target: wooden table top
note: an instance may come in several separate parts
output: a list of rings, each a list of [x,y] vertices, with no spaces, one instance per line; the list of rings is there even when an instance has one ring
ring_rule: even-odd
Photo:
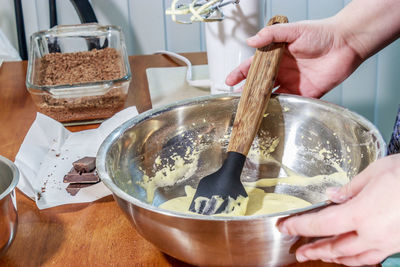
[[[164,254],[140,236],[119,208],[111,196],[92,203],[61,206],[44,210],[39,210],[33,201],[17,190],[17,202],[19,221],[16,237],[9,249],[0,259],[0,266],[107,266],[111,265],[120,266],[190,266]],[[36,110],[31,98],[25,87],[25,82],[27,62],[4,62],[0,69],[0,154],[13,161],[25,136],[36,116]],[[151,67],[167,67],[182,66],[180,62],[163,55],[139,55],[130,57],[132,76],[127,102],[127,106],[136,105],[139,113],[152,108],[145,69]],[[207,64],[205,53],[190,53],[185,55],[195,64]],[[291,266],[338,266],[338,265],[319,262],[310,262]],[[98,125],[82,126],[67,127],[72,131],[79,131],[97,127]]]

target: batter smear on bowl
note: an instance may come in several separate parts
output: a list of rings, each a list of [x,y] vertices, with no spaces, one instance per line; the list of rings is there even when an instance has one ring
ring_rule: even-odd
[[[284,185],[296,187],[327,187],[331,185],[340,186],[349,182],[349,178],[347,174],[336,161],[334,154],[327,150],[324,150],[319,147],[310,151],[316,158],[329,160],[330,164],[336,171],[330,174],[323,174],[310,177],[299,174],[282,164],[271,155],[279,145],[279,138],[275,137],[268,137],[265,133],[261,133],[262,138],[256,138],[250,150],[248,160],[257,164],[262,164],[271,163],[279,165],[283,170],[284,175],[275,178],[259,177],[256,181],[250,182],[242,182],[249,197],[245,198],[231,199],[224,212],[212,216],[245,216],[270,214],[304,208],[313,204],[297,196],[274,192],[270,192],[272,187],[280,185]],[[144,174],[142,180],[138,184],[146,190],[148,203],[152,203],[154,198],[155,191],[159,188],[167,186],[173,186],[186,181],[192,177],[196,172],[201,152],[205,147],[204,143],[193,147],[187,147],[185,153],[181,156],[177,154],[172,155],[168,164],[163,163],[159,155],[155,160],[155,168],[159,170],[151,176]],[[168,200],[158,206],[163,209],[190,214],[196,214],[188,210],[196,190],[192,187],[186,184],[185,189],[185,195]],[[217,195],[212,197],[217,206],[220,201]],[[226,137],[224,136],[224,140],[220,140],[223,144]]]

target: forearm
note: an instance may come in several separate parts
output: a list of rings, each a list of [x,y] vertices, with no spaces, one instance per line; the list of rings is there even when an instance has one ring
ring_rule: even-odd
[[[336,23],[341,30],[345,40],[350,47],[352,47],[362,60],[366,59],[395,40],[400,37],[400,0],[353,0],[343,9],[336,15],[332,19],[336,20]]]

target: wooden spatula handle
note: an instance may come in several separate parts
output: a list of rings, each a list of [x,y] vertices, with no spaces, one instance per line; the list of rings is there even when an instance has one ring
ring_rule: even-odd
[[[244,87],[238,106],[236,115],[228,147],[228,151],[237,152],[247,156],[249,149],[258,130],[264,114],[274,85],[283,51],[285,47],[285,43],[272,43],[270,45],[257,49],[253,58]],[[279,15],[270,19],[267,25],[279,23],[287,23],[288,19],[284,16]]]

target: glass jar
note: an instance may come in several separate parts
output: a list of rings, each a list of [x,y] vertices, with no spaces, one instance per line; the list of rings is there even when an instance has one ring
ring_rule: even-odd
[[[49,30],[36,32],[30,37],[30,43],[26,86],[39,112],[49,116],[59,121],[70,125],[96,123],[109,117],[124,108],[131,77],[131,73],[123,33],[119,27],[110,25],[104,26],[92,24],[68,25],[56,26]]]

